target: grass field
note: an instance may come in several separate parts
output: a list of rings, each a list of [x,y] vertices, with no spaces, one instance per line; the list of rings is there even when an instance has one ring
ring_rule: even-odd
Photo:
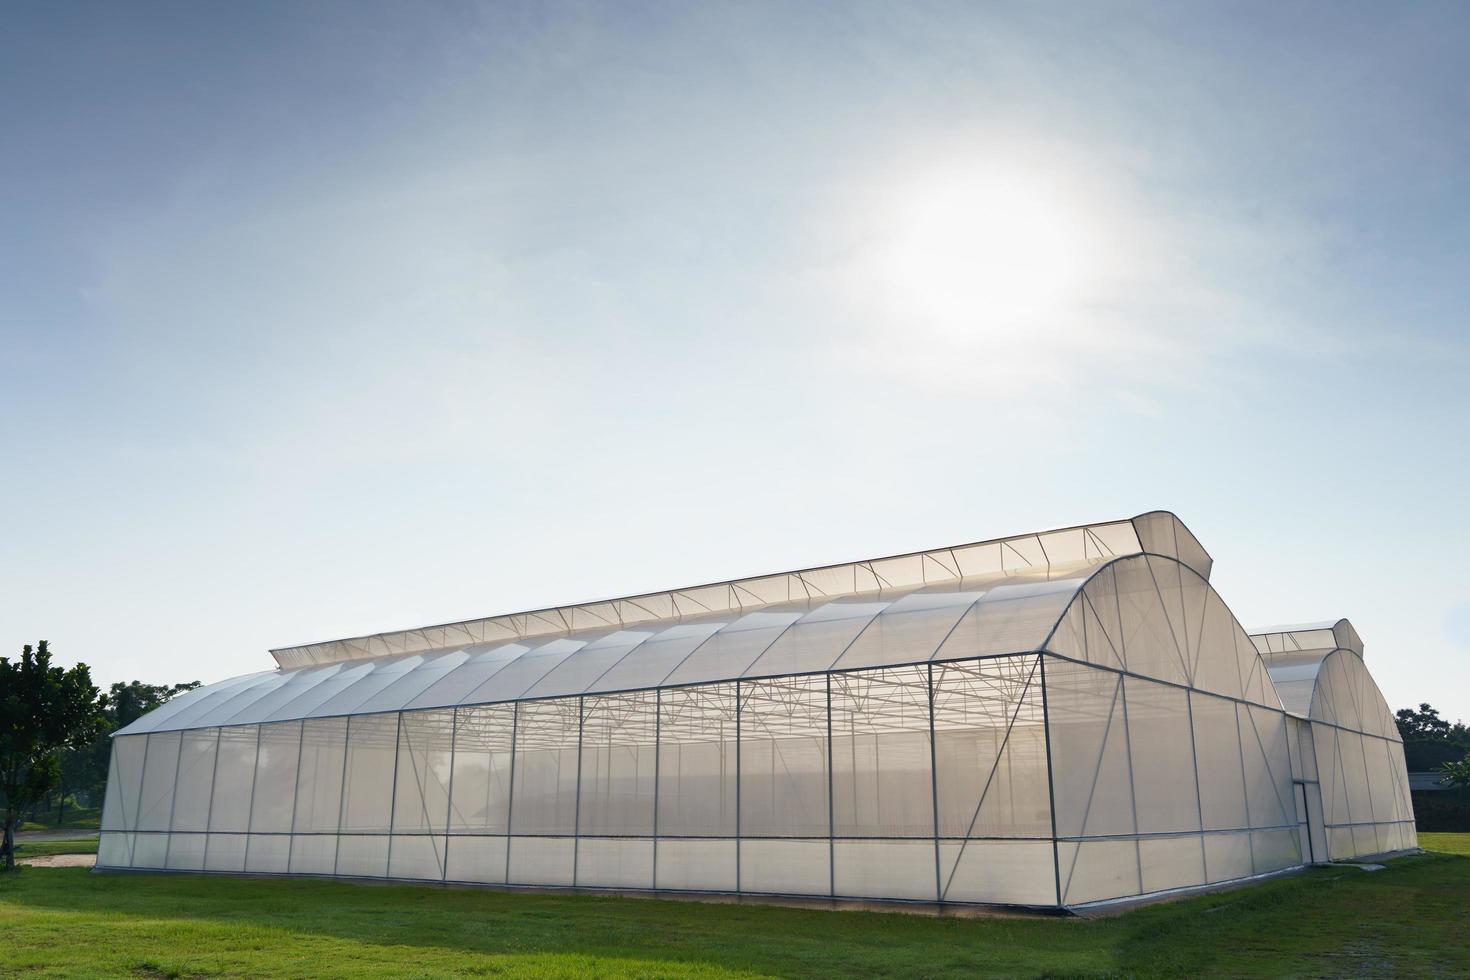
[[[76,854],[96,854],[99,841],[95,838],[71,840],[16,841],[16,859],[46,856]]]
[[[1396,860],[1377,873],[1338,866],[1101,919],[1019,918],[954,919],[890,913],[842,912],[587,896],[312,881],[165,876],[92,875],[82,869],[29,868],[0,879],[0,975],[129,976],[391,977],[456,975],[725,977],[857,975],[887,977],[985,976],[1374,975],[1468,975],[1470,967],[1470,834],[1425,834],[1420,842],[1433,853]]]
[[[100,825],[101,808],[91,808],[67,806],[62,820],[58,822],[55,808],[48,808],[37,815],[39,819],[22,821],[17,829],[23,831],[65,829],[96,830]]]

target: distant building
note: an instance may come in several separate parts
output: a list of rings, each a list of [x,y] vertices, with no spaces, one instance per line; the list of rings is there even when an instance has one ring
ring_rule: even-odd
[[[1414,792],[1449,791],[1454,788],[1444,781],[1444,774],[1436,772],[1408,772],[1408,780],[1410,789]]]
[[[1136,518],[891,557],[272,651],[280,668],[211,685],[174,699],[116,735],[98,855],[101,868],[311,875],[531,886],[1071,907],[1249,879],[1310,863],[1397,852],[1417,845],[1400,737],[1348,622],[1246,633],[1209,582],[1212,558],[1174,515],[1157,511]]]

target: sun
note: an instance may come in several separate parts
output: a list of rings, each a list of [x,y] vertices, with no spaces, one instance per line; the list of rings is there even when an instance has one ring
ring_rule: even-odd
[[[927,174],[894,195],[876,271],[896,309],[906,320],[955,337],[993,337],[1008,330],[1043,327],[1078,301],[1096,269],[1096,252],[1086,213],[1062,187],[1040,176],[975,169]]]

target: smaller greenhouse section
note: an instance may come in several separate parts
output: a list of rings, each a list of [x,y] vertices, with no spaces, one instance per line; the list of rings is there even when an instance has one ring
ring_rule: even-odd
[[[1345,853],[1376,853],[1414,845],[1400,748],[1358,651],[1302,649],[1305,633],[1249,637],[1209,582],[1211,558],[1173,514],[1159,514],[880,559],[274,651],[280,668],[211,685],[176,699],[116,735],[98,861],[106,869],[335,876],[515,886],[723,893],[1067,908],[1248,879]],[[1320,827],[1313,823],[1309,787],[1319,787]]]
[[[1293,753],[1293,775],[1308,860],[1317,862],[1351,860],[1416,848],[1418,844],[1401,738],[1390,710],[1364,662],[1364,644],[1351,623],[1344,618],[1335,622],[1268,628],[1252,634],[1289,716]]]

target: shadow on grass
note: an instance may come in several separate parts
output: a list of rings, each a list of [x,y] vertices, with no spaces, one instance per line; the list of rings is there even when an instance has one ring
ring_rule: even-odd
[[[32,869],[0,879],[0,908],[10,905],[21,931],[28,911],[57,916],[56,928],[125,953],[163,975],[221,971],[267,972],[262,956],[297,957],[298,972],[312,972],[300,956],[385,958],[432,972],[471,972],[508,967],[514,972],[662,973],[667,975],[898,976],[992,975],[1067,976],[1301,972],[1330,973],[1386,968],[1403,973],[1457,971],[1470,884],[1470,858],[1431,855],[1398,860],[1382,873],[1320,867],[1303,875],[1141,909],[1113,918],[1083,921],[1048,918],[942,919],[896,913],[844,912],[579,895],[554,895],[393,884],[373,885],[314,880],[162,875],[91,875],[81,869]],[[1352,947],[1362,955],[1333,960]]]

